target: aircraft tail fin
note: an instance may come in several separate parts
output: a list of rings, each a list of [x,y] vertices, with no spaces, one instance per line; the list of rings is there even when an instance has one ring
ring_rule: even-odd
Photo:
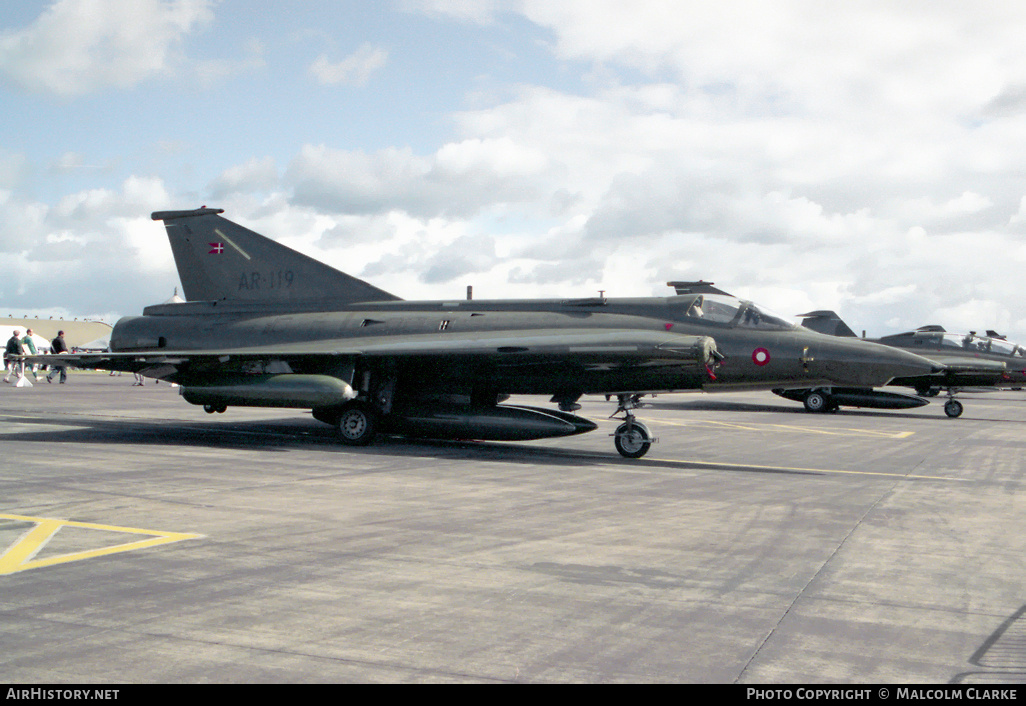
[[[256,302],[281,303],[330,300],[334,303],[352,303],[364,301],[394,301],[400,298],[278,243],[220,216],[224,209],[204,208],[192,210],[154,212],[151,219],[163,221],[169,238],[186,300],[191,301],[236,300]]]
[[[844,337],[857,337],[857,334],[848,327],[835,312],[827,310],[821,310],[799,315],[799,317],[803,319],[802,326],[811,330],[829,335]]]

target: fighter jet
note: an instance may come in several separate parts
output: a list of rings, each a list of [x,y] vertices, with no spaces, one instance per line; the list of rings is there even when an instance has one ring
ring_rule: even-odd
[[[616,400],[614,444],[621,456],[643,457],[655,439],[634,414],[645,394],[687,390],[722,391],[804,385],[877,386],[899,377],[927,374],[941,367],[912,353],[859,340],[845,340],[805,330],[750,302],[723,294],[701,292],[669,297],[618,299],[603,296],[573,299],[406,301],[275,242],[221,216],[223,209],[206,208],[152,213],[152,219],[164,222],[187,301],[147,307],[141,316],[123,318],[113,327],[108,354],[48,356],[48,363],[136,372],[178,384],[185,400],[215,414],[233,406],[309,408],[316,419],[337,426],[342,444],[368,445],[377,433],[450,439],[521,440],[572,435],[595,430],[596,423],[574,414],[583,395],[601,395]],[[511,395],[546,395],[555,409],[501,403]]]
[[[1026,382],[1026,352],[1023,347],[1009,342],[994,331],[988,331],[985,337],[972,332],[965,334],[949,334],[942,326],[930,325],[912,331],[871,340],[881,344],[914,352],[944,365],[944,372],[940,375],[914,376],[897,376],[889,385],[914,388],[919,396],[864,389],[842,389],[832,388],[774,390],[781,396],[804,403],[807,410],[815,412],[835,411],[839,406],[900,409],[923,406],[942,390],[948,392],[944,410],[949,417],[959,417],[965,408],[956,398],[956,394],[967,387],[988,387],[1021,386]],[[801,315],[804,327],[819,332],[852,339],[856,335],[835,312],[822,310]]]

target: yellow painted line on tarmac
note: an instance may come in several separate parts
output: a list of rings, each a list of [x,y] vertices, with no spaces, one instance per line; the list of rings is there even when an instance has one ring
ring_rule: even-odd
[[[686,422],[680,422],[645,419],[645,423],[662,424],[681,427],[687,427],[702,424],[746,431],[763,431],[767,430],[800,433],[807,433],[834,436],[867,436],[877,438],[902,439],[911,437],[916,432],[906,431],[876,431],[863,429],[841,428],[827,429],[819,427],[813,427],[794,425],[724,422],[716,420],[693,419]]]
[[[0,555],[0,575],[134,550],[147,548],[180,541],[199,538],[204,535],[131,528],[127,527],[7,514],[0,514],[0,520],[9,520],[33,523],[33,527]],[[132,541],[85,551],[74,552],[37,560],[32,560],[63,527],[69,527],[150,536],[150,539]]]

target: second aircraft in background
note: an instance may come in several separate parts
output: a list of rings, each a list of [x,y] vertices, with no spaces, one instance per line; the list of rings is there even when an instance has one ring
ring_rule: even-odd
[[[944,390],[948,395],[943,409],[949,417],[959,417],[963,411],[963,405],[954,396],[965,388],[1019,387],[1026,383],[1026,350],[990,330],[983,337],[972,331],[967,334],[948,334],[942,326],[930,325],[908,332],[870,340],[883,345],[910,351],[944,365],[943,374],[898,376],[889,385],[913,388],[919,396],[861,388],[824,387],[774,390],[779,395],[803,403],[808,410],[814,412],[834,411],[840,406],[895,409],[918,407],[929,403],[928,398]],[[801,315],[803,326],[811,330],[844,338],[855,338],[856,334],[832,311],[823,310]]]

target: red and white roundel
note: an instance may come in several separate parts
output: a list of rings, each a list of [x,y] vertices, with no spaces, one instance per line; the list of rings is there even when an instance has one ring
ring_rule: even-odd
[[[760,347],[754,350],[752,354],[752,360],[756,365],[763,366],[769,363],[771,357],[768,350]]]

